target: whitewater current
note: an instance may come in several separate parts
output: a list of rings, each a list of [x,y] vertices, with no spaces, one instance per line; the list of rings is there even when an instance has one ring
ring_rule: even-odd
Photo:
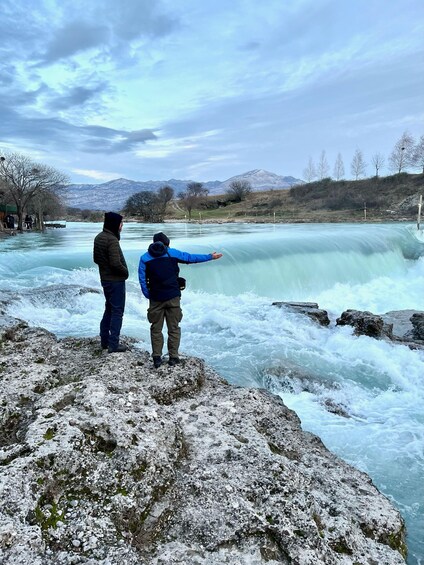
[[[232,383],[244,386],[264,387],[281,396],[286,404],[297,412],[304,428],[320,436],[328,448],[370,475],[377,487],[390,498],[405,518],[408,530],[409,565],[424,565],[424,352],[364,336],[354,337],[350,327],[336,327],[334,321],[346,308],[369,310],[377,314],[404,309],[424,310],[424,235],[411,225],[259,225],[245,224],[205,225],[169,224],[163,225],[125,224],[120,243],[131,271],[127,286],[127,301],[122,333],[136,338],[142,348],[149,348],[149,325],[146,318],[147,301],[141,294],[137,277],[138,258],[146,249],[156,231],[166,231],[172,246],[192,253],[223,252],[223,259],[207,263],[181,266],[181,273],[187,280],[187,289],[183,292],[182,353],[201,357]],[[92,261],[92,241],[102,224],[68,223],[65,229],[50,230],[45,234],[27,233],[0,241],[0,290],[19,296],[9,307],[10,314],[47,329],[61,337],[71,335],[92,336],[97,334],[104,303],[102,295],[97,293],[78,293],[79,287],[100,289],[97,269]],[[328,311],[332,322],[329,328],[319,327],[307,318],[272,306],[272,301],[312,301]],[[34,293],[34,288],[52,291]]]

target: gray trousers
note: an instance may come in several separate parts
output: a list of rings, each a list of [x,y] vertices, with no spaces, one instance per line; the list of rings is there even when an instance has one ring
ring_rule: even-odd
[[[180,297],[176,297],[167,301],[157,302],[150,299],[147,315],[148,321],[151,323],[150,332],[153,356],[161,356],[164,342],[164,339],[162,331],[164,322],[166,320],[168,335],[168,340],[167,342],[169,357],[179,357],[179,348],[181,336],[181,331],[179,324],[182,319],[183,315],[180,305]]]

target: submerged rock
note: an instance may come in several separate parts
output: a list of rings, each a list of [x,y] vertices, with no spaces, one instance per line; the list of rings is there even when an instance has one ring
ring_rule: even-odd
[[[12,307],[14,303],[24,300],[28,301],[33,304],[38,305],[45,303],[57,305],[70,303],[69,301],[85,294],[102,294],[102,290],[97,288],[85,287],[73,284],[65,285],[51,285],[44,287],[27,289],[23,289],[18,292],[12,291],[2,290],[2,295],[0,299],[0,313],[2,314],[8,309]]]
[[[231,386],[196,358],[187,358],[177,367],[154,370],[148,353],[135,349],[126,353],[110,355],[102,351],[96,339],[59,339],[45,330],[16,322],[0,326],[1,370],[0,421],[0,562],[6,565],[101,564],[183,565],[328,564],[380,563],[397,565],[405,562],[404,524],[397,510],[377,491],[368,476],[343,462],[325,448],[319,438],[302,430],[298,417],[279,398],[263,390]]]

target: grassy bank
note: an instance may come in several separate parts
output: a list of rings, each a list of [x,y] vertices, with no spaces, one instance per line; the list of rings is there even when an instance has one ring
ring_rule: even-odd
[[[202,207],[191,212],[192,221],[217,221],[278,222],[290,223],[303,222],[349,222],[416,221],[418,197],[424,192],[424,175],[402,173],[388,177],[374,178],[355,181],[333,181],[329,179],[297,186],[290,189],[254,192],[241,202],[232,202],[227,195],[209,196]],[[178,202],[172,202],[167,213],[167,220],[188,220],[188,213],[181,208]]]

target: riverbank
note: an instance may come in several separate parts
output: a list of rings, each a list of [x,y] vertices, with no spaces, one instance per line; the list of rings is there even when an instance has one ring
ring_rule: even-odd
[[[231,386],[198,359],[187,356],[179,367],[153,370],[149,353],[133,346],[129,353],[110,355],[102,351],[97,339],[67,338],[59,341],[52,333],[5,316],[1,317],[1,430],[0,556],[2,563],[17,565],[41,562],[45,565],[100,562],[155,565],[196,563],[200,565],[303,563],[369,563],[402,564],[405,553],[404,524],[398,512],[365,475],[329,452],[317,437],[302,430],[299,418],[278,398],[263,390]]]

